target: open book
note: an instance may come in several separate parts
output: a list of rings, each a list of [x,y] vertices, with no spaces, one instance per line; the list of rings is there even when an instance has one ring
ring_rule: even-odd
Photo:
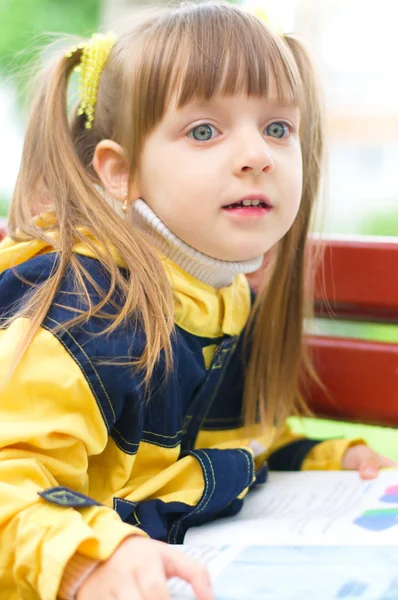
[[[219,544],[221,539],[223,544],[274,545],[310,544],[315,545],[333,544],[372,545],[398,544],[398,470],[384,470],[372,481],[362,481],[357,472],[339,471],[313,471],[290,473],[270,473],[267,483],[249,492],[241,512],[234,517],[214,521],[210,524],[191,529],[186,533],[184,544]]]
[[[206,563],[212,578],[217,600],[332,600],[337,599],[384,600],[398,600],[398,470],[384,470],[375,481],[361,481],[357,472],[326,472],[270,473],[268,483],[250,492],[240,513],[234,517],[220,520],[189,530],[182,549]],[[190,600],[194,598],[188,585],[174,579],[171,584],[172,598],[176,600]]]

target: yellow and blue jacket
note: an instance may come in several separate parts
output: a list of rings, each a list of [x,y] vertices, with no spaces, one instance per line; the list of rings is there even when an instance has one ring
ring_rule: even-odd
[[[340,460],[349,442],[341,440],[320,443],[292,435],[288,428],[277,440],[254,429],[252,437],[243,436],[241,409],[243,386],[242,333],[250,311],[251,293],[245,276],[237,276],[229,287],[217,290],[196,280],[170,261],[163,259],[175,295],[175,333],[172,338],[174,371],[165,379],[162,359],[155,369],[149,402],[142,401],[142,376],[114,359],[140,355],[145,345],[144,334],[134,325],[126,323],[109,336],[100,335],[105,323],[97,315],[83,325],[66,328],[62,325],[81,309],[80,298],[72,291],[72,277],[66,276],[49,313],[10,379],[0,391],[0,599],[55,599],[66,563],[76,552],[93,560],[105,560],[122,540],[133,532],[173,543],[181,543],[189,527],[239,511],[245,494],[254,484],[266,481],[267,468],[289,470],[304,468],[340,468]],[[59,257],[51,247],[40,241],[14,243],[9,237],[0,246],[0,318],[11,316],[36,286],[48,279]],[[4,379],[14,359],[14,352],[27,329],[27,319],[18,318],[0,332],[0,381]],[[103,268],[87,248],[77,245],[74,250],[96,284],[105,289],[109,282]],[[94,302],[98,292],[90,287]]]

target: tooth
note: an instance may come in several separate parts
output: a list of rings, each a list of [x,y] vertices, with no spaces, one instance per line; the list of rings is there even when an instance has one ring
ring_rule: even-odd
[[[256,199],[254,200],[251,201],[251,202],[253,206],[258,206],[260,204],[260,200]]]
[[[242,203],[245,206],[250,206],[252,203],[252,201],[248,199],[247,200],[243,200]]]

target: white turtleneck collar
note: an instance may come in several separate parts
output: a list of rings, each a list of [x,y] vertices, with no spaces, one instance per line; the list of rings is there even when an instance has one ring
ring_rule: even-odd
[[[191,275],[206,284],[216,288],[221,288],[230,285],[237,274],[254,272],[262,265],[263,255],[250,260],[239,262],[225,261],[213,258],[202,253],[187,244],[170,231],[167,227],[142,199],[137,199],[133,205],[133,223],[148,236],[152,244],[163,254]]]

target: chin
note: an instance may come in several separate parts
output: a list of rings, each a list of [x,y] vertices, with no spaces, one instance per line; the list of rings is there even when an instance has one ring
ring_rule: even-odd
[[[207,255],[219,260],[231,262],[241,262],[254,260],[263,255],[269,248],[269,245],[264,249],[264,244],[252,246],[233,247],[232,245],[228,248],[215,248],[210,252],[203,252]]]
[[[243,248],[241,252],[237,252],[235,257],[229,260],[231,260],[242,262],[245,261],[250,261],[254,260],[263,255],[269,248],[259,247],[261,248],[255,247],[257,248],[244,249]]]
[[[233,262],[242,262],[251,261],[256,259],[264,254],[264,252],[260,251],[255,253],[250,252],[238,253],[231,254],[221,259],[226,261]]]

